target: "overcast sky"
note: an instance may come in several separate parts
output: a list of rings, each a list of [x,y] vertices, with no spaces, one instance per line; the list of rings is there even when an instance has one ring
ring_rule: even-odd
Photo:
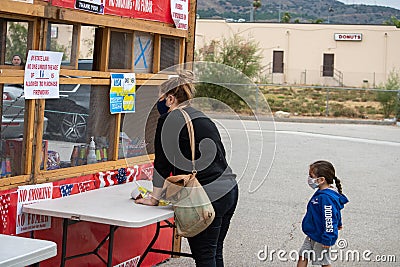
[[[400,0],[338,0],[346,4],[359,4],[376,5],[387,6],[395,8],[400,10]]]

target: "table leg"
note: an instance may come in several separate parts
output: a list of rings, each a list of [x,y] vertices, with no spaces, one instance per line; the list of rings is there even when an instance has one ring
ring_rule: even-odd
[[[60,267],[64,267],[65,266],[66,258],[66,254],[67,240],[68,224],[68,220],[69,219],[65,218],[63,220],[63,229],[62,246],[61,263]]]
[[[157,222],[156,230],[155,234],[153,238],[149,244],[145,251],[141,257],[137,265],[139,267],[141,266],[141,264],[147,255],[150,251],[153,246],[158,238],[160,231],[160,222]]]
[[[107,265],[108,267],[112,267],[112,257],[113,251],[114,235],[116,227],[117,226],[111,225],[110,226],[109,239],[108,254],[108,258]]]

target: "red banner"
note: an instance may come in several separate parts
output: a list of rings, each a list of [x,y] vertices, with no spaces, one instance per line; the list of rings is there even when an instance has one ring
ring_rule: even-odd
[[[88,0],[52,0],[51,3],[54,6],[88,11],[94,13],[111,15],[156,21],[167,23],[173,23],[171,13],[170,0],[159,0],[155,1],[151,0],[97,0],[98,4],[93,4]]]

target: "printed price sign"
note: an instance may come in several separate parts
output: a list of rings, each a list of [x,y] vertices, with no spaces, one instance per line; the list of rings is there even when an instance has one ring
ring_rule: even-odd
[[[60,66],[63,54],[62,52],[40,51],[30,50],[28,54],[27,62],[25,66],[24,87],[24,93],[26,99],[36,99],[59,98],[59,76]]]
[[[112,73],[111,76],[110,101],[110,110],[111,114],[122,113],[131,113],[135,112],[136,86],[136,82],[135,73]]]

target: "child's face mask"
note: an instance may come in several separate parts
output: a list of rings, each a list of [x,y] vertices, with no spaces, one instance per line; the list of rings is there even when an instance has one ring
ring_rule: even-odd
[[[317,178],[312,178],[310,175],[308,178],[308,185],[313,189],[314,189],[318,188],[319,184],[317,181]]]

